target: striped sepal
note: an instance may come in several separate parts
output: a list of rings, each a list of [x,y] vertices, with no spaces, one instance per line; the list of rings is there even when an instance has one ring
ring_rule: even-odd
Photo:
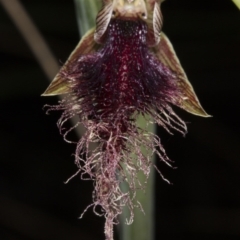
[[[112,16],[113,7],[113,3],[112,0],[103,0],[103,6],[101,10],[99,12],[96,18],[96,30],[94,36],[94,40],[98,43],[103,43],[104,39],[104,34],[106,31]]]
[[[63,66],[62,68],[67,67],[69,63],[71,63],[73,60],[82,55],[88,54],[96,51],[99,46],[94,40],[94,36],[95,28],[90,30],[89,30],[83,37],[79,43],[71,54],[66,62]],[[51,96],[65,94],[70,92],[71,91],[69,87],[69,83],[62,75],[60,70],[59,72],[55,77],[46,90],[42,95],[43,96]]]
[[[160,34],[162,27],[163,23],[163,19],[160,7],[161,1],[159,0],[147,0],[148,17],[147,21],[148,27],[148,31],[147,40],[148,46],[155,46],[159,43],[160,39]]]
[[[166,35],[162,32],[161,35],[161,39],[159,43],[154,49],[155,54],[161,62],[175,73],[177,77],[176,81],[179,88],[179,91],[181,94],[179,98],[175,104],[179,107],[183,109],[192,114],[204,117],[211,117],[205,111],[202,107],[195,93],[193,88],[186,75],[182,67],[173,47],[170,41]]]

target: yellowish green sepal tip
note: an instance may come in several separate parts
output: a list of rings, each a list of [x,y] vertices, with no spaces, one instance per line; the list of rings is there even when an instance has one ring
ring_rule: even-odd
[[[240,11],[240,0],[232,0],[239,9]]]

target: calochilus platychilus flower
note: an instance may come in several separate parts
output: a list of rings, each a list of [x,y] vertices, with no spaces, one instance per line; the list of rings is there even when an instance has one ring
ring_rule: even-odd
[[[54,106],[50,106],[48,111],[55,110],[62,110],[63,112],[58,122],[58,126],[65,139],[70,131],[74,129],[65,130],[64,126],[65,122],[75,116],[79,119],[78,124],[85,126],[86,132],[77,143],[75,158],[81,177],[94,180],[93,204],[90,205],[98,215],[104,215],[106,219],[105,228],[105,235],[107,240],[113,239],[113,224],[117,224],[117,217],[122,211],[123,206],[128,206],[132,214],[135,206],[132,201],[135,196],[136,189],[145,187],[136,179],[136,174],[141,170],[148,177],[150,170],[152,154],[157,154],[166,164],[171,165],[158,136],[148,132],[144,129],[139,128],[136,123],[137,116],[141,115],[151,122],[156,123],[164,128],[170,133],[175,130],[185,134],[187,130],[185,122],[178,117],[172,109],[173,104],[191,113],[203,117],[209,116],[202,108],[167,36],[161,31],[162,25],[162,17],[160,8],[161,0],[102,0],[102,8],[96,17],[96,28],[86,33],[43,95],[48,96],[65,94],[64,99]],[[130,191],[125,192],[120,189],[120,182],[127,182]],[[101,213],[96,211],[96,206],[101,206]],[[98,143],[94,149],[89,146],[93,143]],[[130,215],[129,223],[133,222],[133,214]],[[148,154],[141,152],[143,147]]]

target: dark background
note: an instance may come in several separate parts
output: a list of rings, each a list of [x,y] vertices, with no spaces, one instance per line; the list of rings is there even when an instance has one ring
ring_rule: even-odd
[[[240,239],[240,158],[239,96],[240,64],[240,13],[230,0],[213,0],[203,1],[181,0],[168,0],[162,7],[165,22],[164,30],[170,38],[204,108],[213,118],[206,119],[190,115],[180,110],[178,112],[188,124],[189,132],[185,138],[179,135],[169,136],[160,129],[159,132],[166,150],[178,169],[174,170],[159,165],[165,176],[173,182],[171,186],[162,181],[160,176],[156,175],[156,239],[168,240],[191,239],[231,240]],[[44,98],[39,96],[48,85],[48,80],[28,46],[7,14],[0,5],[0,129],[0,239],[18,240],[23,239],[41,240],[56,239],[60,240],[93,239],[104,239],[103,231],[104,219],[95,216],[90,209],[85,215],[83,220],[77,220],[83,210],[91,201],[92,183],[80,181],[78,176],[65,186],[63,182],[76,171],[73,155],[74,145],[65,143],[59,134],[56,125],[59,113],[54,113],[47,117],[42,109],[44,104],[57,103],[57,98]],[[79,40],[73,0],[21,0],[22,3],[43,35],[59,62],[64,62]]]

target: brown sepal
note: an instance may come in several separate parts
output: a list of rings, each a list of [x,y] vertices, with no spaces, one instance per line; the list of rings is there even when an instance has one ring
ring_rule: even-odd
[[[99,46],[98,45],[94,40],[94,38],[95,28],[90,30],[83,36],[79,43],[71,54],[66,62],[63,67],[64,67],[70,62],[74,59],[82,55],[88,54],[97,50]],[[70,92],[70,90],[68,81],[66,81],[65,77],[64,79],[60,73],[62,71],[59,71],[59,72],[55,77],[46,90],[42,95],[43,96],[51,96],[65,94]]]
[[[161,35],[161,39],[159,43],[156,47],[152,48],[158,58],[164,65],[168,67],[174,72],[177,74],[177,82],[179,89],[182,94],[178,100],[176,104],[179,107],[183,109],[192,114],[204,117],[210,117],[212,116],[208,115],[202,107],[195,93],[193,88],[186,75],[182,67],[178,58],[170,41],[166,35],[162,32]]]

